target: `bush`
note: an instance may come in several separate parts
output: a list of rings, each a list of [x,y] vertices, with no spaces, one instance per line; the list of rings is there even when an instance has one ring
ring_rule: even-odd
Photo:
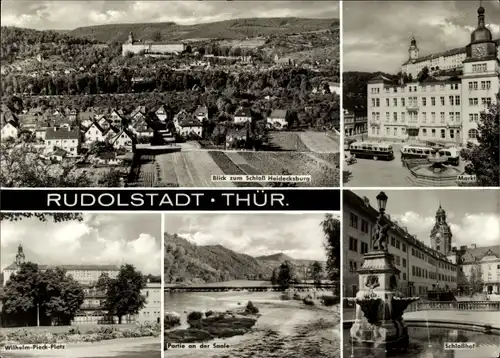
[[[172,312],[168,312],[165,314],[164,321],[164,325],[165,329],[169,329],[179,325],[181,324],[181,320],[179,315],[176,313]]]
[[[192,311],[194,312],[189,313],[187,317],[188,322],[189,321],[193,321],[200,320],[203,318],[203,313],[196,311]]]
[[[255,314],[259,313],[259,309],[254,305],[252,301],[249,301],[246,307],[245,312],[245,313],[250,314]]]
[[[313,306],[314,305],[314,301],[312,299],[308,298],[304,298],[303,301],[303,302],[305,305],[309,305]]]
[[[213,311],[209,310],[210,311],[205,312],[205,317],[209,317],[213,315],[215,313]]]
[[[334,296],[325,295],[321,297],[322,304],[325,306],[332,306],[339,303],[339,298],[340,297]]]
[[[301,298],[300,294],[296,293],[293,295],[293,299],[296,300],[302,300],[302,296]]]

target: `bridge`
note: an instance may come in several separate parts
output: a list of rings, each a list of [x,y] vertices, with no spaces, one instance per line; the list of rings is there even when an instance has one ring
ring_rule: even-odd
[[[289,290],[302,292],[309,291],[319,291],[330,292],[334,290],[336,286],[335,284],[307,285],[302,285],[292,285],[288,287],[270,285],[248,286],[241,287],[229,286],[222,286],[208,285],[204,286],[200,285],[180,286],[169,286],[164,288],[164,292],[227,292],[231,291],[240,292],[281,292]]]

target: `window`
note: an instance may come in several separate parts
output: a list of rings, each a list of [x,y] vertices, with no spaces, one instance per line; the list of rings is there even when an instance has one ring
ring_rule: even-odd
[[[394,98],[393,101],[393,106],[397,106],[397,98]]]
[[[468,138],[471,139],[477,139],[478,137],[478,131],[475,129],[470,129],[468,132]]]
[[[460,122],[461,118],[460,120],[461,115],[460,112],[455,112],[455,120],[456,122]]]
[[[435,137],[436,135],[436,130],[434,129],[432,129],[431,132],[432,137]]]
[[[479,117],[479,114],[475,113],[473,114],[469,114],[469,121],[471,122],[478,121]]]
[[[402,276],[404,281],[405,280],[408,278],[406,278],[406,274],[404,271]]]
[[[400,261],[400,257],[396,255],[395,256],[395,262],[397,266],[400,266],[401,262]]]
[[[407,263],[406,258],[403,258],[402,261],[402,266],[405,267],[406,267]]]
[[[380,107],[380,99],[378,98],[376,98],[376,107]]]
[[[450,129],[450,139],[454,139],[455,138],[454,135],[454,130],[452,129]]]
[[[445,129],[441,129],[441,138],[444,139],[446,138],[445,131]]]
[[[478,88],[478,82],[476,81],[472,81],[474,82],[469,82],[468,86],[469,90],[470,91],[479,89]]]
[[[443,124],[445,123],[445,112],[441,112],[440,115],[440,123]]]
[[[478,105],[478,98],[469,98],[469,104],[470,106],[474,106]]]
[[[398,240],[396,240],[396,246],[395,244],[396,249],[400,249],[400,241]]]
[[[388,112],[386,112],[386,122],[389,122],[390,118],[390,113]]]
[[[422,112],[422,119],[423,123],[426,123],[427,118],[427,114],[426,112]]]
[[[454,121],[454,112],[449,112],[449,121],[452,122]]]
[[[390,133],[390,129],[388,128],[386,128],[386,135],[388,135],[389,137]]]
[[[455,105],[458,105],[456,106],[460,105],[460,96],[455,96]]]
[[[395,237],[391,236],[391,246],[393,246],[394,248],[395,244]]]
[[[436,114],[435,112],[431,112],[431,122],[434,123],[435,123],[436,118]]]
[[[390,101],[389,98],[386,98],[386,106],[389,106],[390,105]]]
[[[426,106],[427,101],[426,98],[427,97],[422,97],[422,106]]]
[[[363,254],[368,252],[368,244],[364,242],[360,242],[360,244],[361,252],[359,253]]]
[[[436,98],[435,97],[431,97],[431,105],[434,106],[436,105]]]
[[[350,226],[357,229],[358,227],[358,216],[356,214],[352,213],[350,213]]]
[[[352,237],[349,237],[349,250],[352,251],[357,252],[358,240]]]
[[[405,98],[401,98],[401,106],[405,106]]]
[[[373,98],[371,99],[372,103],[372,107],[376,106],[375,105],[375,99]]]
[[[425,128],[422,129],[422,134],[424,137],[427,136],[427,129]]]
[[[401,122],[403,122],[404,124],[405,120],[405,113],[403,112],[401,112]]]
[[[395,111],[393,114],[393,121],[396,122],[397,122],[397,114]]]
[[[369,229],[368,224],[368,222],[363,219],[361,219],[361,231],[365,233],[368,233]]]
[[[394,128],[394,129],[393,133],[394,131],[394,136],[397,136],[397,129],[399,128]]]
[[[402,243],[402,251],[405,252],[407,251],[407,248],[406,243]]]

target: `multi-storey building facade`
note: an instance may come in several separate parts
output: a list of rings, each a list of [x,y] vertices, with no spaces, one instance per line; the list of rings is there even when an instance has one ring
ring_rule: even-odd
[[[97,289],[95,286],[100,277],[104,274],[111,278],[116,278],[119,272],[119,267],[115,265],[38,265],[40,271],[44,271],[58,267],[66,270],[66,273],[83,286],[84,294],[84,301],[71,324],[97,324],[118,323],[117,317],[109,317],[103,309],[103,302],[106,298],[105,294]],[[136,315],[129,315],[122,318],[122,323],[145,322],[159,322],[161,307],[161,290],[160,283],[152,283],[148,282],[146,287],[141,293],[146,296],[147,301],[145,307]],[[2,288],[13,274],[17,273],[20,267],[25,261],[25,255],[22,247],[20,244],[14,262],[3,270],[3,277]]]
[[[485,25],[484,8],[480,7],[478,11],[478,26],[471,35],[471,41],[462,52],[453,50],[448,55],[438,54],[420,58],[415,39],[412,39],[409,51],[411,57],[402,67],[402,72],[415,78],[422,69],[427,67],[432,76],[420,81],[400,81],[396,83],[390,79],[380,75],[368,82],[368,133],[371,138],[404,141],[426,141],[450,143],[458,145],[476,141],[478,135],[477,121],[490,104],[495,102],[500,89],[500,77],[499,40],[493,41],[491,32]],[[463,71],[461,76],[433,76],[431,71],[457,69]]]
[[[406,228],[389,218],[395,226],[388,232],[388,251],[394,255],[394,264],[400,270],[399,279],[399,288],[405,295],[426,295],[428,291],[447,288],[453,290],[457,289],[457,266],[443,253],[427,246],[409,233]],[[377,219],[378,211],[371,206],[368,198],[362,198],[350,191],[345,191],[343,202],[343,288],[345,297],[353,297],[359,289],[357,270],[363,265],[363,255],[372,250],[372,231]],[[436,218],[442,219],[441,206],[436,214]],[[437,225],[441,226],[444,222],[440,221]]]

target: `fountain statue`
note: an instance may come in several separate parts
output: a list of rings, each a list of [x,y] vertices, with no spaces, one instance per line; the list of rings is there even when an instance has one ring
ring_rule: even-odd
[[[374,251],[369,252],[364,255],[364,261],[362,267],[358,270],[360,290],[352,301],[356,302],[356,319],[350,331],[350,338],[353,346],[361,346],[385,349],[385,351],[406,349],[409,343],[409,339],[407,327],[403,319],[403,313],[409,304],[419,299],[418,297],[405,297],[398,289],[398,276],[400,271],[394,266],[394,256],[388,252],[387,241],[388,231],[395,226],[388,219],[385,224],[384,210],[382,209],[375,225],[372,237],[372,246]]]

